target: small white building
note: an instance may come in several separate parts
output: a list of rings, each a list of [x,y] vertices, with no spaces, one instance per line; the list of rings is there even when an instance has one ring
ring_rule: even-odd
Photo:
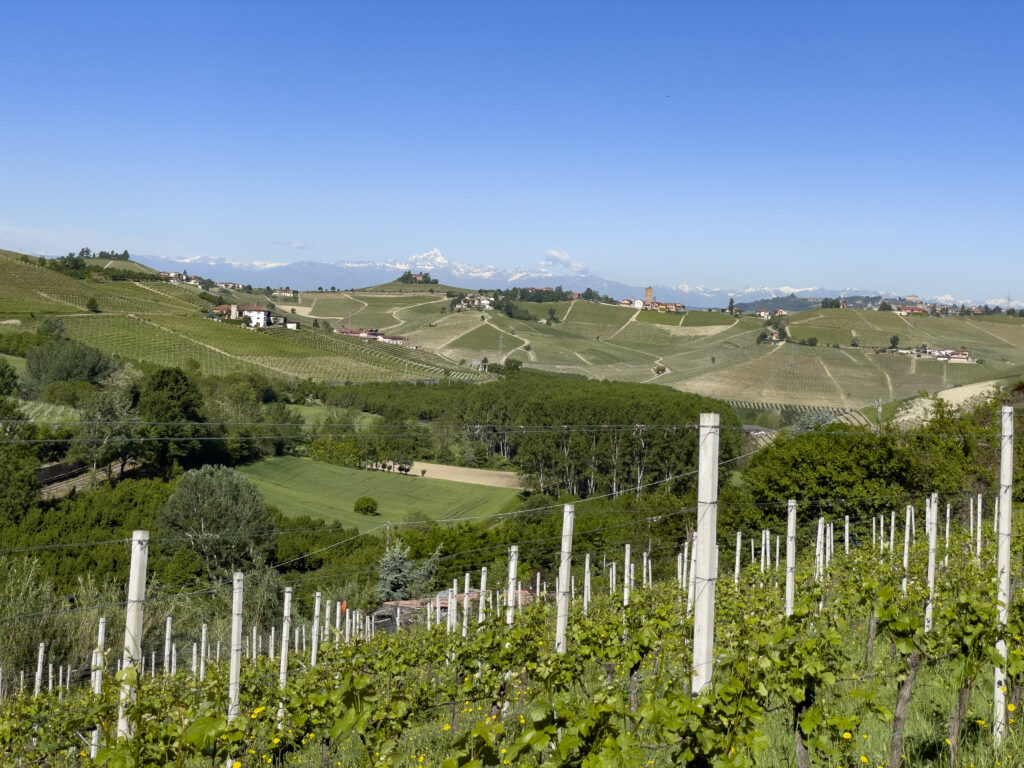
[[[244,319],[248,317],[249,327],[256,328],[268,327],[271,323],[271,311],[267,308],[256,305],[244,305],[238,307],[238,316]]]

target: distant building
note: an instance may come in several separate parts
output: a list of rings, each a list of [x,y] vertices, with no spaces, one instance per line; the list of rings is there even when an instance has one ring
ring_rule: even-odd
[[[653,308],[654,302],[653,288],[649,286],[645,288],[645,292],[644,305],[649,308]]]

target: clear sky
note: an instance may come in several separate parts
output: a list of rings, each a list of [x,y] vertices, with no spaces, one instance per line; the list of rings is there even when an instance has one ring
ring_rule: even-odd
[[[929,295],[1024,298],[1024,3],[602,2],[25,2],[9,0],[0,7],[0,246],[54,253],[90,246],[176,257],[211,256],[248,261],[387,260],[439,248],[449,260],[526,267],[557,250],[605,277],[637,284],[773,285],[874,288]]]

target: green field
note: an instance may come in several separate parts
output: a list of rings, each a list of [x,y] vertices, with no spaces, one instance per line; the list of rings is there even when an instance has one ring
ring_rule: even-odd
[[[352,469],[326,464],[309,459],[286,456],[267,459],[240,469],[260,487],[268,502],[290,516],[305,515],[367,530],[384,525],[387,521],[400,522],[411,514],[421,514],[433,519],[472,517],[486,517],[515,509],[519,492],[513,489],[498,488],[383,472]],[[367,516],[353,512],[354,501],[365,494],[374,498],[379,502],[379,516]]]
[[[25,358],[4,354],[0,354],[0,358],[4,359],[14,370],[19,376],[23,374],[25,370],[26,361]]]

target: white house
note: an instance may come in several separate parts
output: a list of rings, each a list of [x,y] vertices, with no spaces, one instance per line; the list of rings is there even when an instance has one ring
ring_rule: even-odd
[[[238,315],[243,318],[248,318],[250,327],[255,328],[268,327],[271,323],[271,311],[267,308],[256,305],[244,305],[238,307]]]

